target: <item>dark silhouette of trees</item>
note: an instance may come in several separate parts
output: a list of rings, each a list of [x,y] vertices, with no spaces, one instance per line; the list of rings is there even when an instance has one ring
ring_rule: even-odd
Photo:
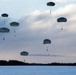
[[[19,66],[17,65],[21,66],[19,65],[24,66],[29,66],[30,65],[35,66],[33,65],[38,66],[38,65],[41,66],[76,66],[76,63],[59,63],[55,62],[46,64],[40,63],[28,63],[16,60],[10,60],[8,61],[4,60],[0,60],[0,66]]]

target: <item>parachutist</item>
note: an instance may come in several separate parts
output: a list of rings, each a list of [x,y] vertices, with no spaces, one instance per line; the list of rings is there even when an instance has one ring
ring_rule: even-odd
[[[49,2],[48,1],[47,6],[55,6],[55,3],[53,2]],[[51,15],[51,11],[50,9],[50,13]]]
[[[25,63],[25,58],[24,61]]]
[[[63,30],[63,28],[60,29]]]
[[[43,42],[43,44],[48,45],[51,44],[51,40],[49,39],[44,39]],[[46,51],[48,51],[48,46],[47,46]]]
[[[15,34],[15,31],[14,32]]]
[[[5,38],[2,39],[5,40]]]
[[[12,27],[18,27],[19,25],[19,23],[17,22],[11,22],[10,25]],[[16,33],[15,29],[14,32],[15,33]],[[13,36],[16,37],[16,35]]]
[[[48,52],[48,49],[47,50]]]
[[[57,21],[58,23],[67,22],[67,18],[63,17],[61,17],[57,19]],[[63,30],[63,26],[61,26],[61,30]]]

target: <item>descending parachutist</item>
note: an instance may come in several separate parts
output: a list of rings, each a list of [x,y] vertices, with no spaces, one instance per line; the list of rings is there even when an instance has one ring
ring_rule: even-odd
[[[52,6],[50,7],[55,6],[55,3],[53,2],[49,2],[48,1],[47,6]],[[50,13],[51,15],[51,11],[50,9]]]
[[[57,20],[58,23],[63,23],[67,22],[67,18],[63,17],[59,17]],[[61,30],[63,30],[63,24],[61,27]]]
[[[61,30],[63,30],[63,26],[61,26]]]
[[[10,26],[14,27],[18,27],[19,25],[19,23],[17,22],[12,22],[11,21]],[[15,33],[16,33],[15,29],[14,32]],[[13,36],[16,37],[16,35]]]
[[[48,52],[48,49],[47,50]]]
[[[63,26],[61,26],[61,30],[63,30]]]
[[[14,32],[15,34],[15,31]]]
[[[2,39],[5,40],[5,38]]]

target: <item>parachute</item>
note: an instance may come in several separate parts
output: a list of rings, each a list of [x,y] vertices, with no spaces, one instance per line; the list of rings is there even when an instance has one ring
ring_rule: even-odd
[[[43,42],[43,44],[51,44],[51,40],[47,39],[46,38]]]
[[[57,22],[67,22],[67,19],[65,17],[61,17],[57,19]]]
[[[10,29],[6,28],[7,27],[3,27],[1,28],[0,29],[0,33],[9,33]],[[4,36],[3,39],[4,40],[5,40]]]
[[[65,22],[63,23],[67,22],[67,18],[63,17],[61,17],[57,19],[57,22],[60,23]],[[61,27],[61,30],[63,30],[63,24]]]
[[[18,22],[11,22],[10,25],[11,26],[15,27],[20,25],[19,24]]]
[[[0,28],[0,32],[3,33],[7,33],[11,30],[7,29],[9,28],[4,27]]]
[[[49,2],[48,1],[47,6],[55,6],[55,3],[53,2]]]
[[[0,16],[4,17],[8,17],[8,14],[6,13],[4,13]]]
[[[30,54],[29,53],[25,51],[23,51],[19,54],[22,56],[26,56]]]

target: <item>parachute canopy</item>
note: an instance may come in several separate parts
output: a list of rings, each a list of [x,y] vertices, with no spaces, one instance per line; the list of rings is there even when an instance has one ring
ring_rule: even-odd
[[[51,44],[51,40],[47,39],[46,38],[43,42],[43,44]]]
[[[19,23],[17,22],[12,22],[11,21],[10,26],[15,26],[13,27],[19,26]]]
[[[53,2],[49,2],[48,1],[47,6],[55,6],[55,3]]]
[[[22,56],[27,56],[29,53],[25,51],[23,51],[19,54]]]
[[[57,19],[57,22],[67,22],[67,19],[65,17],[61,17]]]
[[[8,17],[8,14],[6,13],[4,13],[0,16],[4,17]]]
[[[5,27],[1,27],[3,28],[0,28],[0,33],[7,33],[11,30]]]

